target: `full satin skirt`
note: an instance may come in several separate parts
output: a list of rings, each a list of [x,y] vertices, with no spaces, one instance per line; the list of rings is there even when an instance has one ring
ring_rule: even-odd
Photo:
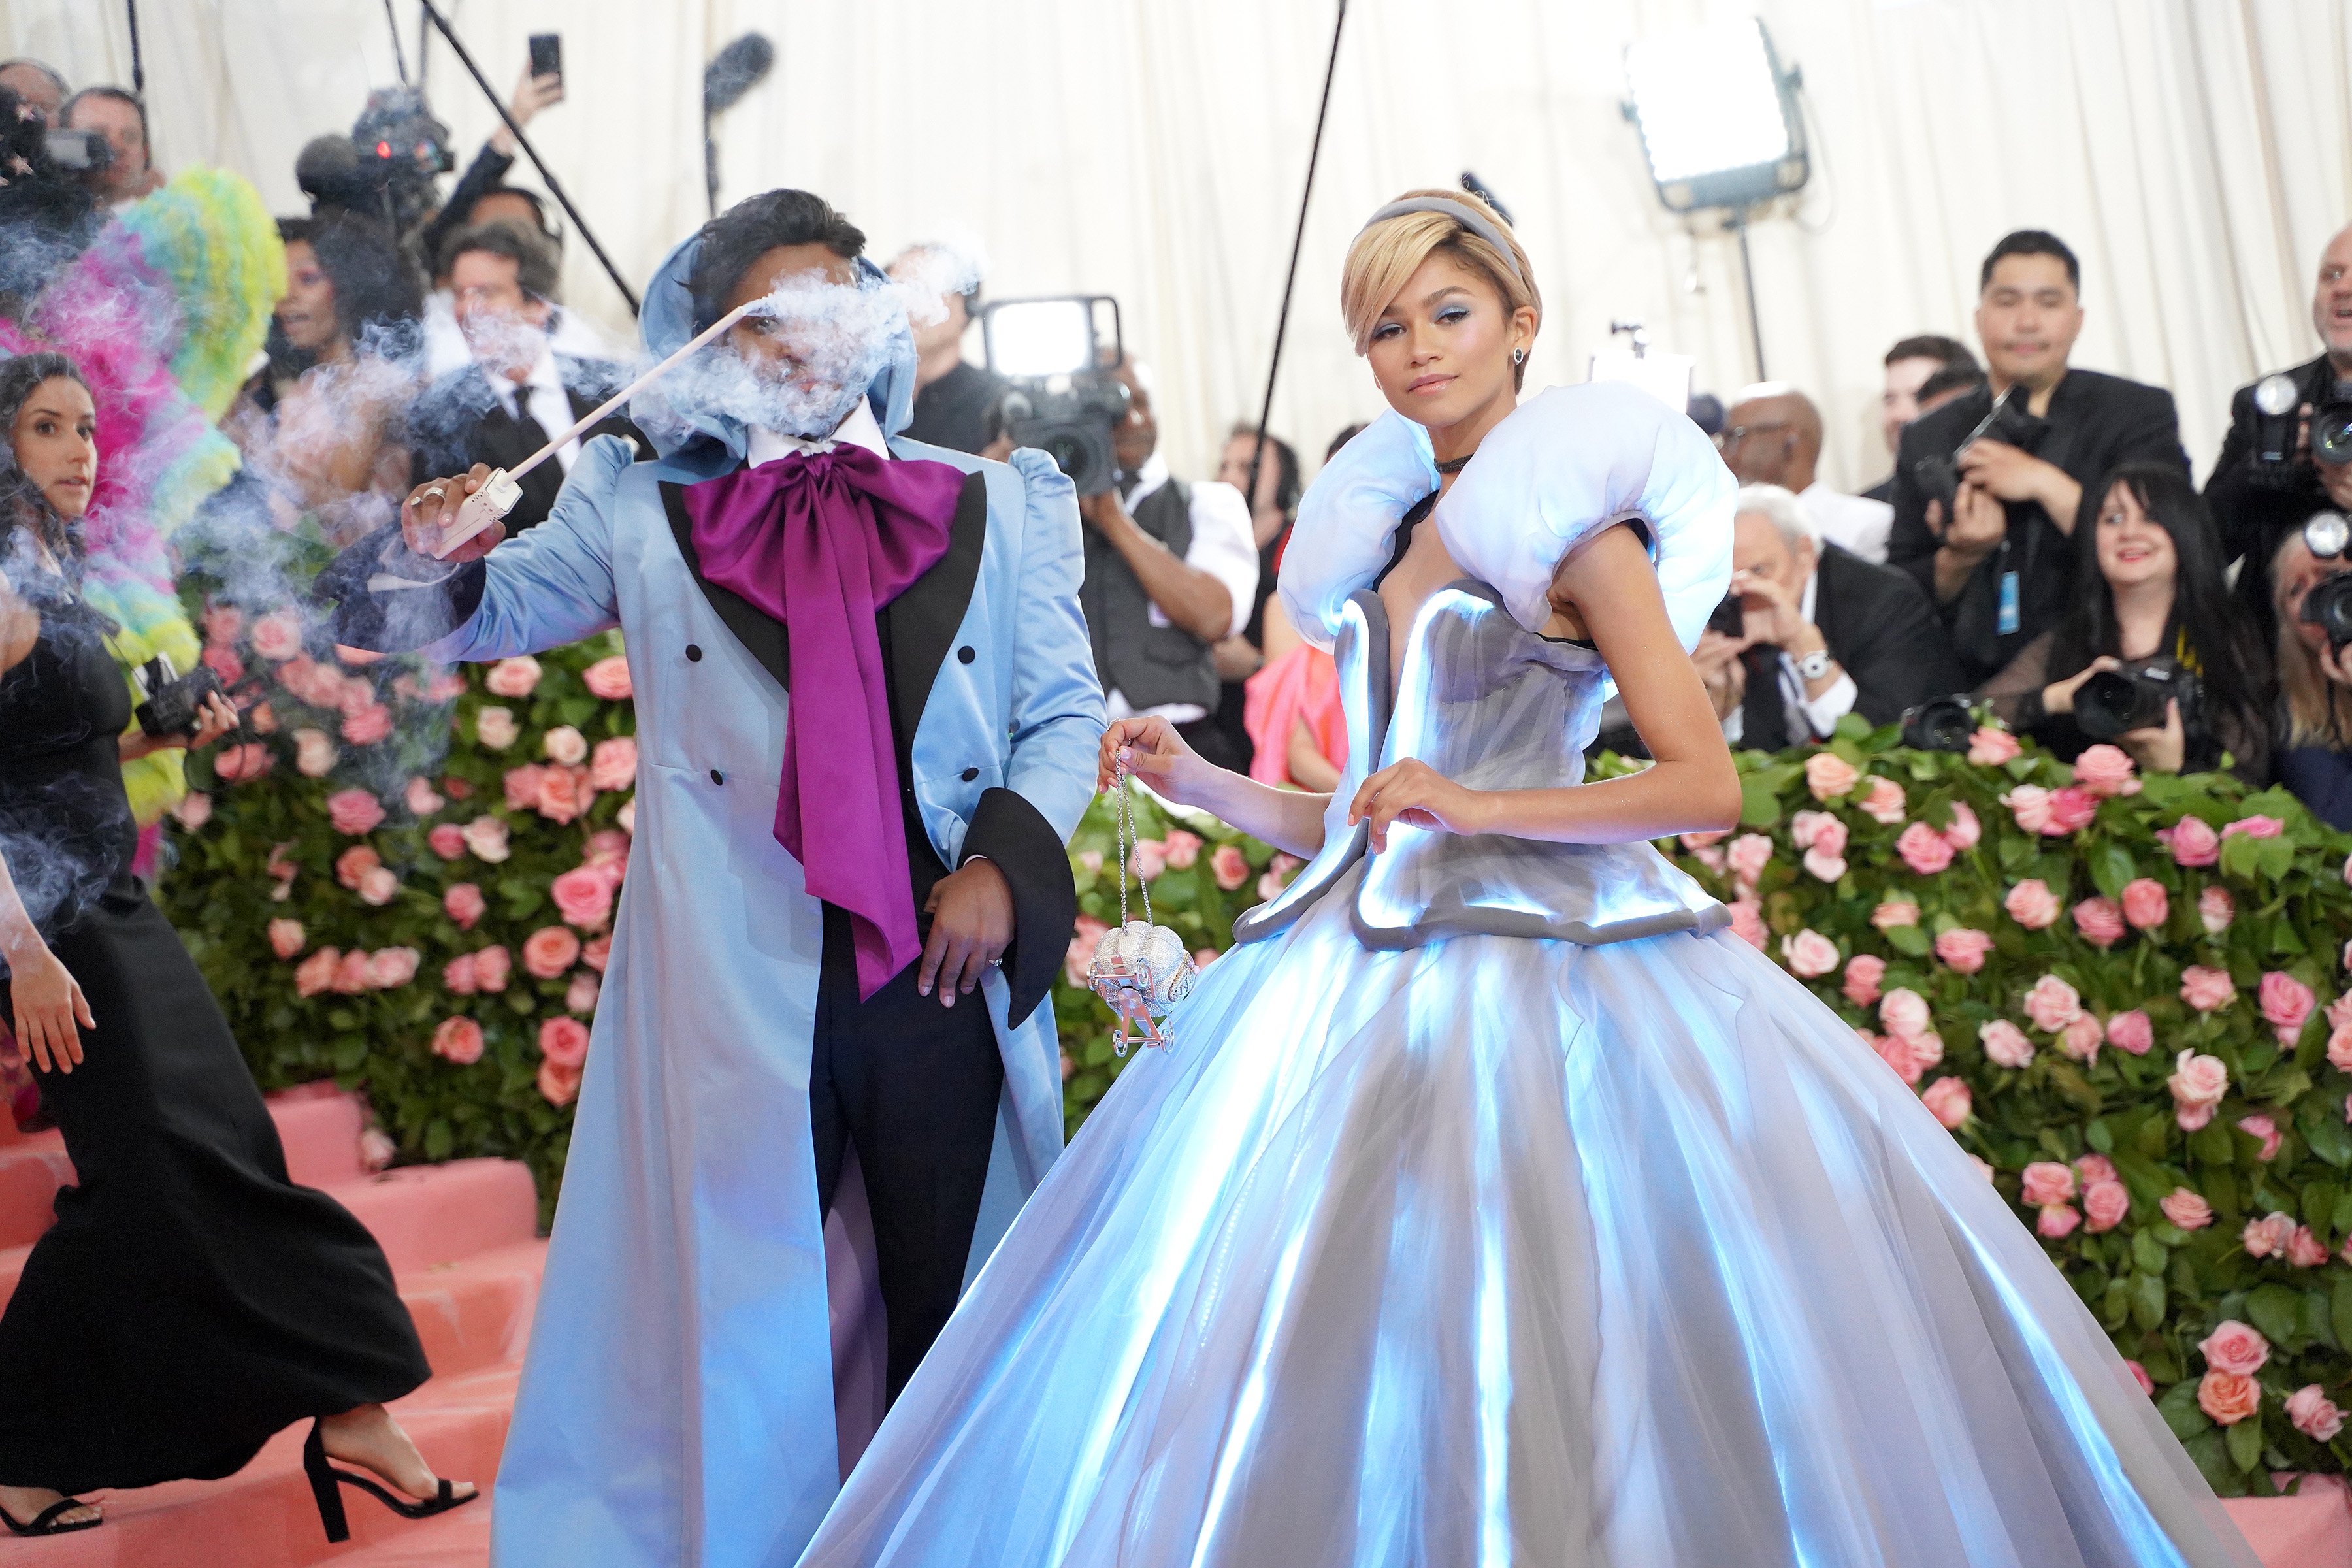
[[[1736,936],[1679,934],[1598,947],[1474,934],[1402,952],[1367,951],[1349,927],[1354,871],[1286,935],[1222,958],[1174,1017],[1175,1047],[1131,1064],[994,1256],[881,1430],[803,1562],[807,1567],[1112,1564],[1396,1568],[1514,1563],[1661,1568],[2109,1568],[2122,1564],[2250,1568],[2255,1561],[2099,1327],[2018,1218],[1906,1087],[1829,1009]]]

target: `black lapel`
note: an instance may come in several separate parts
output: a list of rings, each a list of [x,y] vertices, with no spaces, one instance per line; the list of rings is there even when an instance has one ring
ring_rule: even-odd
[[[709,582],[705,576],[692,536],[691,520],[683,503],[682,485],[664,480],[659,487],[677,546],[708,601],[734,637],[782,687],[789,688],[786,628],[728,588]]]
[[[967,476],[954,517],[947,553],[886,608],[890,639],[892,705],[898,730],[910,744],[939,668],[948,655],[976,584],[984,549],[987,523],[986,485],[983,476],[976,471]]]

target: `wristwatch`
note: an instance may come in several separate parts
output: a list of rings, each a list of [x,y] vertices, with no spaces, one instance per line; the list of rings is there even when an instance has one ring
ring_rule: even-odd
[[[1796,658],[1794,661],[1795,667],[1801,679],[1809,682],[1823,679],[1834,666],[1834,660],[1826,649],[1817,649]]]

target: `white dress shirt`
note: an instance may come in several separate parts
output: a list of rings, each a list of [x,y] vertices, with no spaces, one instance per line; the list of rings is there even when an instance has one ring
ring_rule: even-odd
[[[1839,663],[1837,679],[1817,698],[1807,698],[1805,679],[1799,674],[1794,658],[1783,652],[1778,665],[1788,735],[1792,745],[1831,737],[1839,720],[1853,709],[1859,692],[1850,674]],[[1814,622],[1819,570],[1807,578],[1801,598],[1800,615],[1807,623]],[[1736,705],[1721,722],[1727,742],[1738,745],[1744,737],[1744,708]]]
[[[862,447],[888,461],[891,456],[867,399],[861,397],[830,437],[814,439],[781,433],[755,425],[751,426],[747,455],[747,466],[758,467],[785,457],[823,452],[842,442]]]
[[[1797,502],[1817,527],[1822,538],[1876,565],[1885,563],[1893,514],[1891,505],[1867,498],[1834,491],[1819,480],[1796,496]]]
[[[520,384],[490,365],[482,366],[484,374],[509,418],[521,418],[518,395],[531,418],[537,421],[550,438],[563,434],[576,420],[551,348],[543,343],[537,360]],[[562,470],[568,473],[579,455],[582,443],[575,437],[557,449],[556,458]]]
[[[1212,480],[1192,482],[1188,512],[1192,539],[1182,558],[1188,566],[1210,574],[1227,588],[1232,599],[1232,617],[1224,637],[1237,636],[1250,622],[1259,575],[1259,556],[1252,519],[1240,491],[1229,483]],[[1207,717],[1208,710],[1195,703],[1163,704],[1138,712],[1118,690],[1107,691],[1107,718],[1113,720],[1135,716],[1158,716],[1174,724],[1193,722]],[[1165,458],[1155,452],[1138,472],[1136,487],[1124,497],[1123,504],[1131,515],[1135,507],[1171,480]],[[1155,603],[1148,611],[1150,625],[1165,627],[1172,624]]]

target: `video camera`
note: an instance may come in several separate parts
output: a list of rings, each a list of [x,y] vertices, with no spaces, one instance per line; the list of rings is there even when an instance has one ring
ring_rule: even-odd
[[[349,198],[341,205],[383,217],[397,233],[405,233],[426,216],[437,200],[434,179],[456,167],[448,127],[430,112],[419,89],[403,85],[373,89],[350,136],[357,157]]]
[[[2352,462],[2352,398],[2339,391],[2331,363],[2323,359],[2311,374],[2308,384],[2299,384],[2290,373],[2276,373],[2259,381],[2253,389],[2254,435],[2246,461],[2251,480],[2265,488],[2278,489],[2300,489],[2313,463],[2336,467]],[[2301,438],[2304,405],[2310,406],[2307,452]]]
[[[1112,434],[1130,405],[1129,390],[1114,374],[1124,358],[1123,336],[1117,301],[1104,295],[992,301],[980,313],[988,369],[1012,384],[1002,404],[1006,430],[1013,445],[1044,450],[1073,482],[1079,496],[1096,495],[1112,489],[1118,469]]]
[[[1928,499],[1941,502],[1948,513],[1954,502],[1960,479],[1958,458],[1979,439],[1992,439],[2032,453],[2049,430],[2048,422],[2029,413],[2027,390],[2020,384],[1996,401],[1989,413],[1948,456],[1918,458],[1912,466],[1915,478]]]

